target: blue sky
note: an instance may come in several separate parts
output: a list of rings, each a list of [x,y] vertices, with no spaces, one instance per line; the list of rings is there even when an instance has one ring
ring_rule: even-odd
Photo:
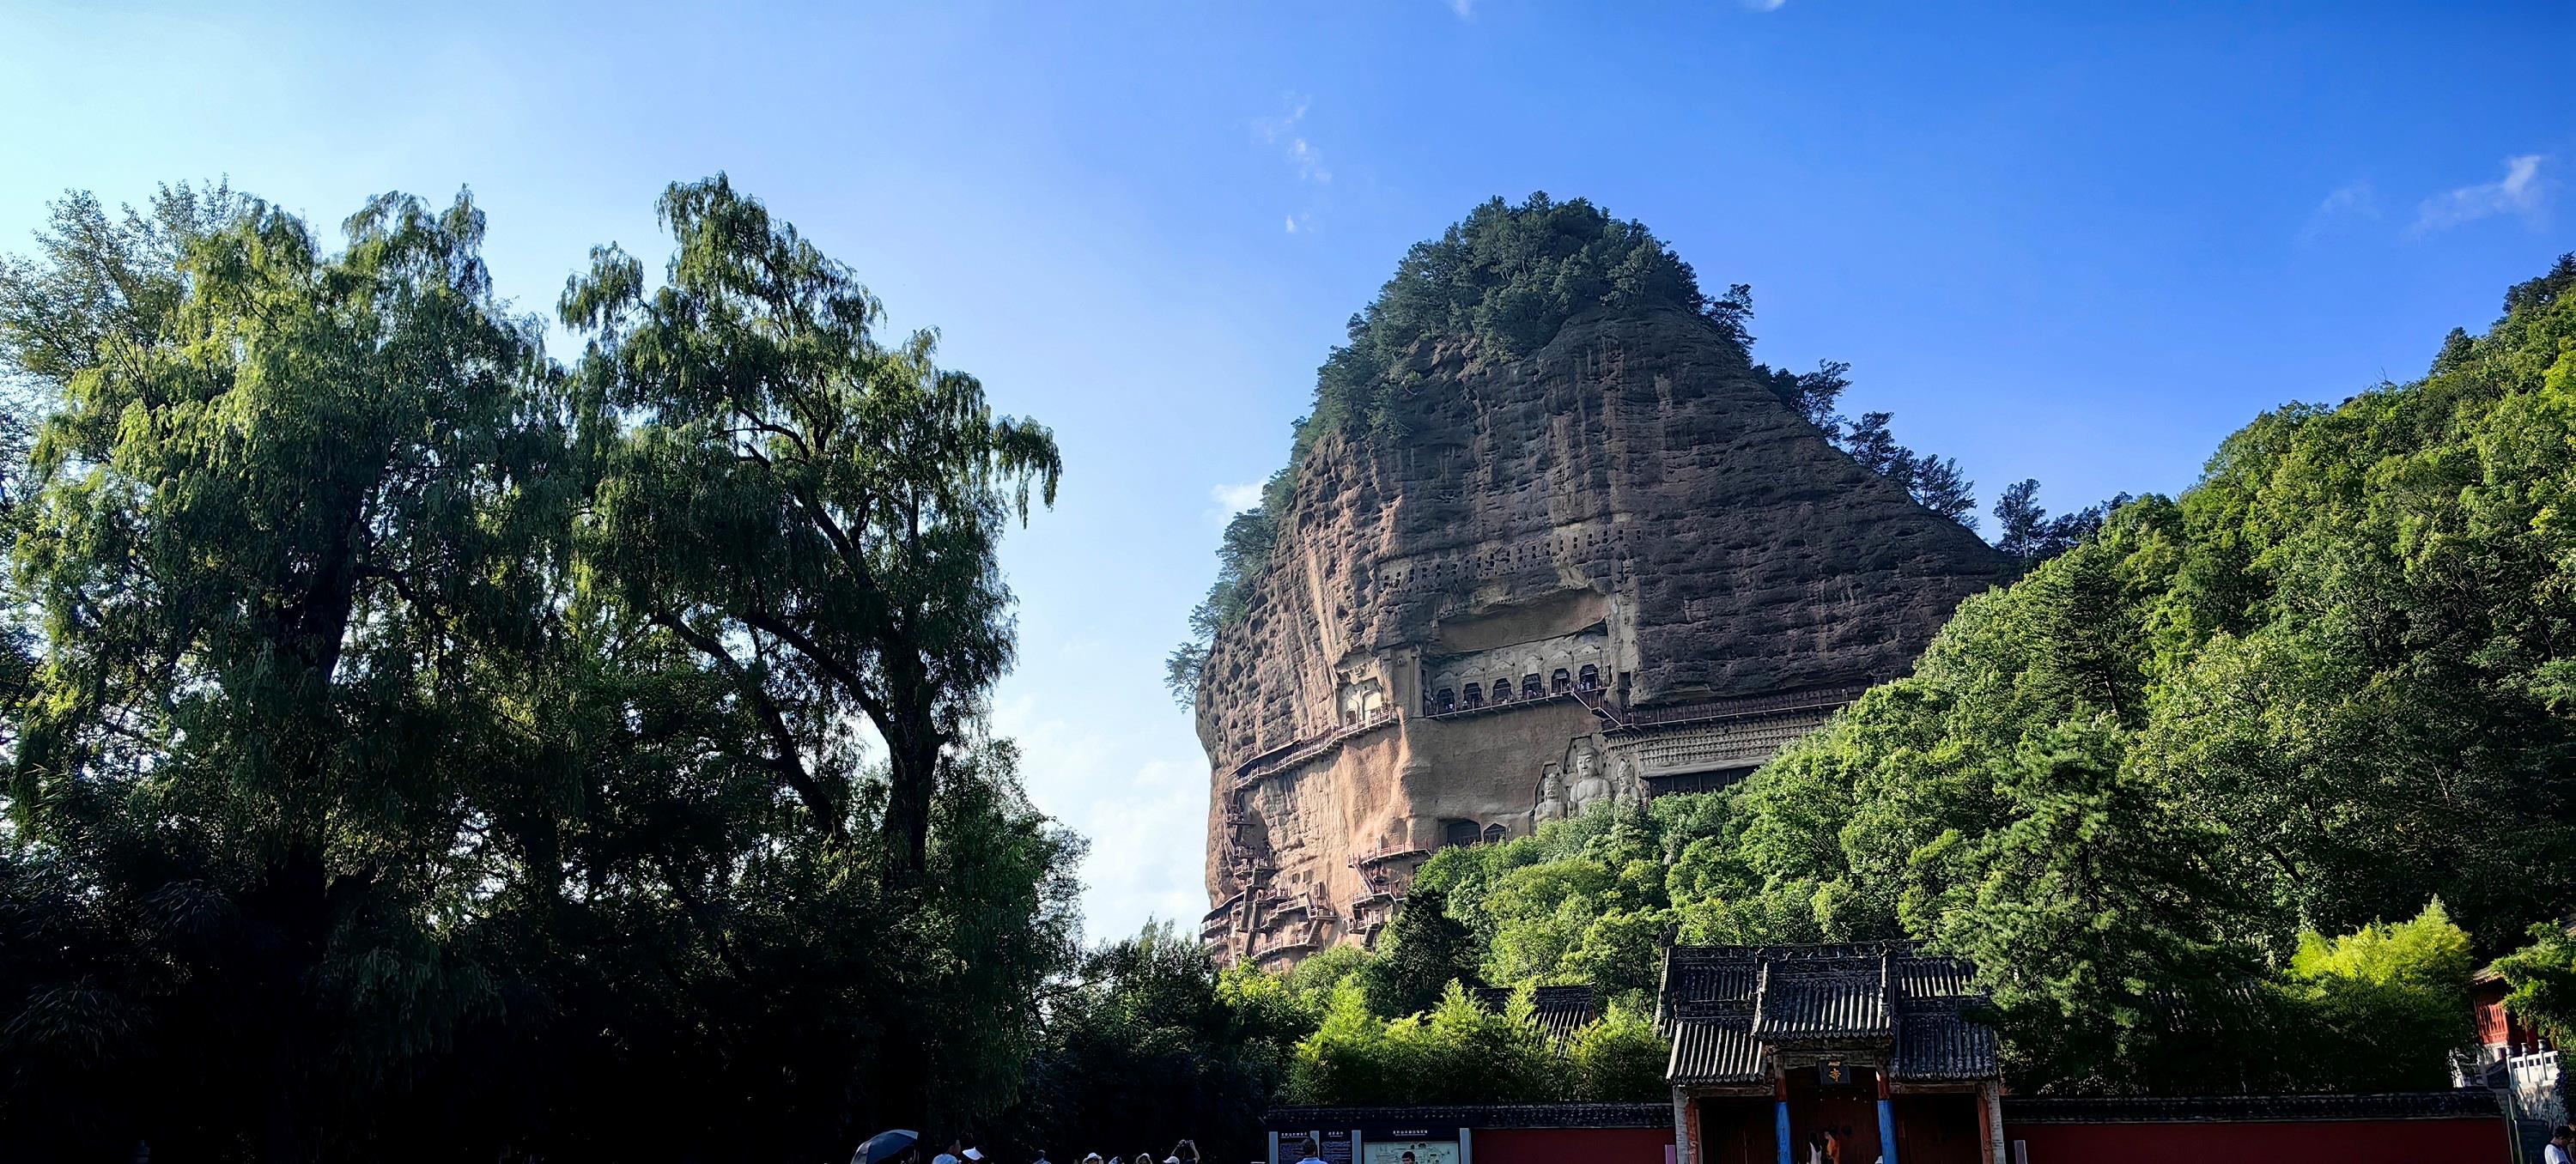
[[[1004,561],[1021,599],[1022,665],[997,694],[998,726],[1024,740],[1032,796],[1092,838],[1087,906],[1096,937],[1199,911],[1206,768],[1187,721],[1160,688],[1161,659],[1207,581],[1226,502],[1276,468],[1324,353],[1404,251],[1491,195],[1583,196],[1653,227],[1714,285],[1753,285],[1758,358],[1802,368],[1828,357],[1853,364],[1850,409],[1892,409],[1900,439],[1959,459],[1984,498],[2028,475],[2056,507],[2189,484],[2216,441],[2261,409],[2418,375],[2450,326],[2484,327],[2506,288],[2576,246],[2576,112],[2562,81],[2576,48],[2576,5],[1874,5],[1821,0],[1606,5],[1505,0],[1382,0],[1361,4],[494,5],[0,4],[0,246],[17,250],[64,187],[139,200],[154,182],[217,176],[329,224],[387,188],[442,198],[467,185],[490,216],[489,262],[504,293],[543,309],[595,242],[659,256],[650,205],[664,183],[723,170],[864,275],[902,326],[939,325],[949,363],[979,373],[1000,405],[1055,426],[1070,464],[1061,503],[1010,539]]]

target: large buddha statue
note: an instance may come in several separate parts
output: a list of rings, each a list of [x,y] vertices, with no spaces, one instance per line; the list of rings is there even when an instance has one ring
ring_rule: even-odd
[[[1570,800],[1572,813],[1579,816],[1594,803],[1613,798],[1614,790],[1603,766],[1598,752],[1589,738],[1577,738],[1570,746],[1567,765],[1571,778]]]

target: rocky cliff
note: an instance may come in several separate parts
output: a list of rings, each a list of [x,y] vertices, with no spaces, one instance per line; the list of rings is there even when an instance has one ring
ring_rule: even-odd
[[[1844,454],[1758,377],[1741,346],[1703,315],[1663,306],[1578,313],[1527,356],[1493,359],[1461,339],[1415,342],[1399,370],[1401,435],[1322,434],[1306,452],[1266,567],[1252,580],[1247,614],[1215,635],[1200,677],[1196,725],[1213,767],[1206,937],[1230,955],[1279,963],[1382,925],[1418,861],[1442,845],[1514,836],[1597,801],[1719,785],[1748,771],[1873,680],[1903,674],[1961,598],[2010,577],[2010,561]]]

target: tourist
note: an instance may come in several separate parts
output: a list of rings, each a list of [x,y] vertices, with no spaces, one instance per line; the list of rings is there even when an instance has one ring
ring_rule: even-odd
[[[1185,1138],[1178,1141],[1171,1152],[1169,1159],[1180,1164],[1199,1164],[1199,1153],[1194,1140]]]
[[[952,1137],[948,1144],[947,1148],[933,1158],[932,1164],[961,1164],[961,1155],[965,1150],[964,1137]]]
[[[1323,1164],[1317,1153],[1317,1144],[1314,1140],[1310,1139],[1303,1142],[1301,1149],[1302,1155],[1297,1164]]]
[[[2576,1164],[2576,1160],[2571,1160],[2571,1144],[2576,1144],[2576,1128],[2561,1126],[2554,1131],[2544,1154],[2544,1164]]]

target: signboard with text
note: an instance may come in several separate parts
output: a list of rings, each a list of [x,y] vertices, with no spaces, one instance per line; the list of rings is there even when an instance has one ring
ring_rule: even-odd
[[[1352,1129],[1338,1130],[1315,1130],[1272,1134],[1273,1147],[1270,1164],[1295,1164],[1309,1153],[1324,1164],[1360,1164],[1358,1157],[1359,1134]]]
[[[1430,1132],[1405,1129],[1382,1138],[1373,1136],[1364,1144],[1365,1164],[1463,1164],[1460,1142],[1454,1138],[1430,1138]]]

